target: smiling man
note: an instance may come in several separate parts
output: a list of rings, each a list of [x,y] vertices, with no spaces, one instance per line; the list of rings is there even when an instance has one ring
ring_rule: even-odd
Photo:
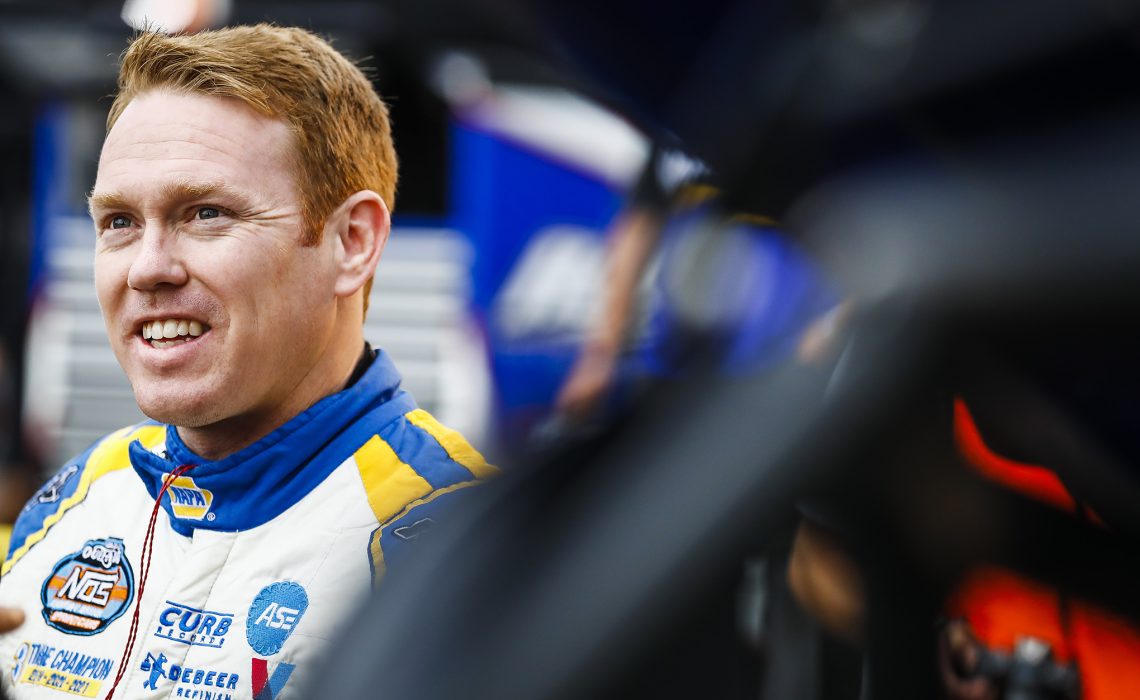
[[[132,697],[275,698],[292,694],[354,606],[466,487],[494,472],[469,444],[414,405],[386,354],[368,348],[361,331],[371,280],[389,232],[397,169],[385,107],[361,72],[322,40],[302,30],[259,25],[179,37],[144,33],[126,51],[90,204],[95,227],[95,281],[111,344],[149,421],[105,437],[61,470],[28,504],[17,523],[0,584],[0,605],[23,610],[26,622],[0,639],[4,684],[15,697]]]

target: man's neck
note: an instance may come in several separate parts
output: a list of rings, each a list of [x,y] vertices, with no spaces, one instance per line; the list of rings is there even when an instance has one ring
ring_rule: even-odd
[[[367,370],[376,353],[361,339],[335,351],[334,365],[343,368],[324,382],[309,381],[309,386],[304,386],[305,381],[284,401],[265,411],[248,413],[199,427],[177,427],[179,436],[189,449],[207,461],[219,461],[257,442],[305,411],[325,397],[335,394],[354,384]],[[306,380],[316,380],[311,374]],[[363,352],[355,350],[363,346]]]

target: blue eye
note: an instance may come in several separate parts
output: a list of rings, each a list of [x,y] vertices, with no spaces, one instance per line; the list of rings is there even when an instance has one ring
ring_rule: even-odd
[[[217,208],[209,207],[203,207],[198,210],[196,215],[198,219],[203,220],[217,218],[221,216],[221,212]]]
[[[110,220],[109,225],[110,228],[115,229],[129,228],[132,224],[131,220],[127,217],[122,215],[116,215]]]

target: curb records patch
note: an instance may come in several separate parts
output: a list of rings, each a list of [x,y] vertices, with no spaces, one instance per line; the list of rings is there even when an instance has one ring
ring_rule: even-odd
[[[127,610],[134,598],[134,579],[122,539],[112,538],[88,540],[82,548],[58,561],[42,586],[41,595],[43,617],[49,626],[67,634],[92,635],[99,633]]]
[[[282,581],[268,585],[260,591],[251,604],[247,618],[247,639],[252,649],[261,655],[268,656],[278,653],[307,609],[309,603],[307,594],[302,586],[294,582]]]

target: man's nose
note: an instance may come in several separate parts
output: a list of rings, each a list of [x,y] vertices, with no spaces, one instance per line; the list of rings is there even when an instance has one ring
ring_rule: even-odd
[[[166,286],[176,287],[185,284],[188,279],[188,274],[179,249],[179,242],[172,232],[163,228],[161,224],[147,223],[135,256],[128,271],[127,283],[130,288],[140,291],[154,291]]]

